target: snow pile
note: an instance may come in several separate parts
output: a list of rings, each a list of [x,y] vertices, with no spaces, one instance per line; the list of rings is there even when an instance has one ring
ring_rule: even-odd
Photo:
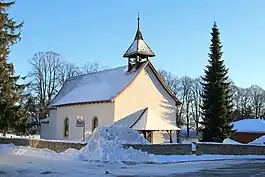
[[[148,153],[133,149],[134,148],[124,149],[121,144],[148,144],[149,142],[137,132],[129,128],[121,126],[107,126],[105,127],[98,127],[93,133],[88,141],[86,146],[81,149],[76,153],[75,158],[87,161],[115,162],[154,162],[154,155]]]
[[[261,145],[265,145],[265,136],[260,136],[262,137],[258,138],[248,144],[254,144]]]
[[[13,144],[0,144],[0,156],[9,155],[23,156],[32,157],[48,158],[66,160],[70,160],[73,158],[73,154],[75,154],[78,150],[70,148],[65,151],[61,153],[57,153],[51,150],[44,148],[45,149],[37,148],[33,148],[26,146],[16,146]]]
[[[242,144],[229,138],[227,138],[223,140],[223,144]]]
[[[21,135],[10,134],[6,134],[5,136],[1,133],[0,132],[0,137],[7,138],[13,138],[28,139],[40,139],[40,135],[39,134],[29,135],[23,135],[19,136]]]
[[[13,155],[24,156],[32,157],[49,158],[56,159],[67,160],[71,160],[73,156],[73,154],[78,150],[73,149],[69,149],[64,152],[60,153],[57,153],[51,150],[44,148],[45,149],[35,148],[19,146],[15,146],[15,147],[11,153],[9,153]]]

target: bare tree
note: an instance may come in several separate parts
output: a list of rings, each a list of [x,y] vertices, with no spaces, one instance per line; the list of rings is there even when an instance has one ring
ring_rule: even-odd
[[[265,91],[260,87],[256,85],[254,85],[250,87],[251,98],[252,102],[251,101],[254,115],[255,118],[259,118],[263,116],[264,114],[263,110],[264,112],[265,96]]]
[[[78,76],[83,74],[83,73],[78,66],[74,65],[74,64],[63,61],[62,60],[61,66],[59,70],[58,76],[59,78],[59,82],[60,86],[62,86],[66,80],[72,77]]]
[[[40,105],[40,117],[45,117],[47,113],[46,108],[49,104],[54,96],[56,95],[61,84],[59,78],[59,72],[62,66],[62,62],[61,57],[60,55],[54,52],[41,52],[34,54],[33,58],[29,61],[32,66],[32,70],[29,74],[29,78],[31,79],[31,88],[34,93],[35,93]]]
[[[82,67],[81,68],[81,73],[86,74],[87,74],[91,73],[96,72],[107,69],[107,67],[103,66],[102,66],[98,63],[94,62],[96,63],[92,63],[88,62]]]
[[[192,122],[191,121],[191,106],[193,97],[192,92],[193,83],[193,79],[189,77],[185,76],[180,79],[180,91],[181,89],[180,95],[179,95],[183,104],[182,110],[184,114],[185,118],[185,123],[187,130],[187,137],[190,137],[190,131]]]
[[[67,79],[71,77],[78,76],[84,74],[98,71],[105,68],[96,63],[88,63],[83,67],[81,68],[73,64],[63,61],[63,60],[60,54],[51,51],[49,52],[42,52],[36,53],[30,61],[32,68],[31,72],[28,75],[31,81],[30,88],[36,98],[37,98],[38,102],[37,106],[39,111],[38,114],[39,118],[43,118],[46,117],[47,111],[47,107],[51,102],[54,97]]]
[[[202,102],[201,96],[202,92],[202,88],[200,83],[201,81],[201,77],[197,78],[193,80],[192,95],[192,117],[195,123],[195,126],[197,133],[199,129],[199,123],[201,119],[201,111],[200,106]]]

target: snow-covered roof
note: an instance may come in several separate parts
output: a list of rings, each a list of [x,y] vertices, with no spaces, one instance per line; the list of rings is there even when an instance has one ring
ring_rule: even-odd
[[[165,84],[162,80],[157,72],[151,62],[147,61],[148,62],[142,63],[141,67],[137,69],[133,68],[129,73],[127,70],[127,66],[124,66],[93,73],[71,78],[66,81],[63,86],[59,92],[48,107],[49,108],[66,105],[85,103],[108,102],[112,101],[134,80],[141,70],[148,66],[149,66],[154,73],[158,80],[171,97],[176,101],[176,104],[182,104]]]
[[[246,119],[242,120],[236,121],[232,123],[234,127],[233,127],[236,132],[243,132],[260,133],[265,133],[265,120],[259,119]]]
[[[125,66],[93,73],[72,78],[68,79],[63,86],[58,94],[52,102],[49,107],[54,107],[62,105],[66,105],[70,104],[81,103],[97,102],[104,101],[110,101],[126,87],[146,64],[143,64],[139,69],[135,71],[127,72],[127,67]]]
[[[149,109],[147,108],[143,109],[142,109],[114,123],[114,125],[122,125],[131,128],[135,130],[181,130],[178,127],[170,123],[166,120],[165,120],[160,116]]]
[[[135,55],[139,54],[137,55],[151,56],[155,56],[155,55],[148,45],[146,44],[144,40],[140,39],[139,40],[135,40],[131,45],[127,51],[125,52],[124,57],[127,57]]]
[[[131,128],[132,128],[132,127],[137,121],[141,116],[145,110],[146,109],[142,109],[140,110],[139,110],[123,118],[118,121],[115,122],[114,125],[118,125],[125,126]]]
[[[46,118],[41,120],[40,123],[49,123],[50,117],[48,117]]]
[[[155,56],[154,52],[151,49],[145,42],[143,38],[143,36],[141,32],[140,27],[139,21],[140,19],[138,17],[138,26],[136,34],[133,42],[123,56],[124,57],[130,58],[131,57],[140,56],[151,57]]]

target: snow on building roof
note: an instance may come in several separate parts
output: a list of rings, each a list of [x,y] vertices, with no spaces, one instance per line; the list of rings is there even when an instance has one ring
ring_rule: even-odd
[[[238,132],[243,132],[260,133],[265,133],[265,120],[259,119],[246,119],[242,120],[236,121],[232,123],[234,127],[232,128]]]
[[[114,123],[114,125],[122,125],[131,128],[135,130],[181,130],[178,127],[170,123],[165,120],[161,119],[161,116],[158,115],[149,109],[147,108],[143,109],[142,109]]]
[[[131,57],[140,56],[151,57],[155,56],[154,52],[151,49],[145,42],[143,38],[143,36],[140,30],[140,19],[139,15],[137,19],[138,21],[138,26],[134,41],[130,46],[123,56],[124,57],[130,58]]]
[[[49,107],[54,107],[58,106],[79,103],[85,103],[103,101],[109,101],[113,99],[117,95],[132,81],[139,72],[145,65],[144,63],[140,68],[136,71],[127,72],[127,67],[125,66],[93,73],[72,78],[68,79],[63,86],[58,94],[51,103]]]
[[[123,118],[118,121],[115,122],[114,125],[118,125],[125,126],[131,128],[134,124],[141,116],[145,110],[146,109],[142,109],[140,110],[135,112]]]
[[[148,45],[146,44],[144,40],[140,39],[139,40],[135,40],[131,45],[127,51],[125,52],[124,57],[127,57],[135,55],[139,54],[137,55],[151,56],[155,56],[155,55]]]
[[[46,118],[41,120],[40,123],[49,123],[50,119],[50,117],[48,117]]]

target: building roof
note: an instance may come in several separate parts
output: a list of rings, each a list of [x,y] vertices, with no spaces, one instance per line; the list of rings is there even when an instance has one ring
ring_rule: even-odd
[[[180,128],[179,128],[174,125],[170,123],[165,120],[161,119],[161,116],[160,116],[147,108],[146,108],[139,110],[134,113],[131,114],[120,120],[115,122],[114,125],[120,125],[125,126],[129,128],[131,128],[135,130],[180,130]]]
[[[140,67],[137,71],[127,72],[127,66],[123,66],[121,67],[115,68],[102,71],[76,77],[71,78],[67,80],[58,94],[55,98],[50,105],[53,107],[72,104],[82,103],[101,102],[110,101],[130,83],[138,73],[141,69]]]
[[[68,105],[77,104],[90,103],[105,102],[109,102],[114,101],[117,96],[119,95],[130,85],[140,72],[143,69],[147,66],[149,66],[161,84],[172,98],[179,104],[180,104],[179,100],[175,96],[163,82],[159,75],[152,64],[148,61],[141,65],[137,70],[133,69],[129,72],[127,72],[127,67],[125,66],[120,67],[106,70],[89,74],[71,78],[67,80],[57,95],[54,99],[49,106],[49,108]]]
[[[144,40],[138,39],[140,40],[135,40],[128,49],[123,56],[123,57],[138,56],[136,55],[145,56],[151,56],[149,57],[155,56],[155,55],[151,49],[145,42]]]
[[[155,56],[154,52],[151,49],[146,43],[143,38],[143,36],[140,30],[140,19],[138,15],[138,26],[136,34],[133,42],[127,50],[123,56],[124,57],[129,58],[137,56],[147,57],[151,57]]]
[[[40,123],[49,123],[50,119],[50,117],[46,117],[45,119],[40,120]]]
[[[232,123],[234,127],[232,128],[237,132],[254,133],[265,133],[265,120],[261,119],[245,119],[237,121],[236,121]]]

